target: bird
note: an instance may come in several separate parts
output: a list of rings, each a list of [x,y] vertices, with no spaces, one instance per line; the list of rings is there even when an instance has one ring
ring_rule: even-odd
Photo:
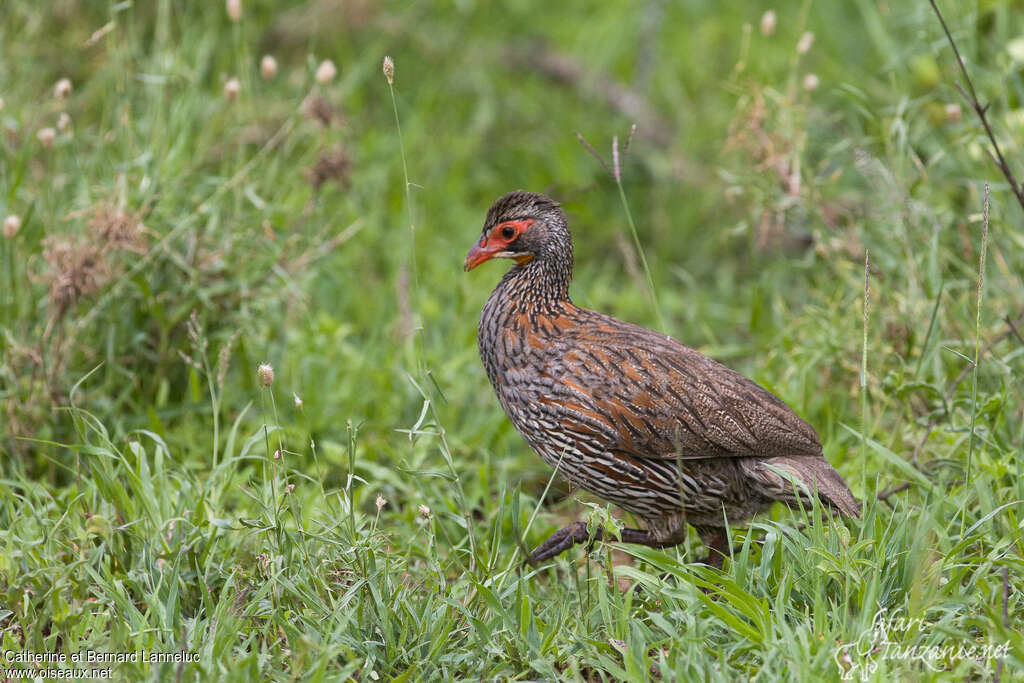
[[[728,527],[741,525],[779,501],[793,508],[810,505],[815,494],[824,508],[849,517],[859,517],[860,505],[841,476],[825,459],[818,433],[779,398],[744,376],[665,334],[574,305],[568,292],[573,271],[573,242],[565,213],[557,202],[542,194],[517,190],[498,198],[488,210],[480,238],[468,251],[463,267],[467,272],[494,258],[514,261],[484,304],[476,336],[482,363],[504,412],[529,446],[569,482],[633,514],[646,528],[622,528],[618,537],[622,542],[664,549],[683,543],[691,524],[708,550],[707,564],[720,569],[729,553]],[[526,558],[534,564],[552,558],[579,543],[591,543],[603,534],[578,520],[553,533]]]

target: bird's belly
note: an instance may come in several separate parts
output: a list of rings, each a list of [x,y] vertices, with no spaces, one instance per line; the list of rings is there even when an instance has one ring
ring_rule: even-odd
[[[691,461],[682,470],[674,460],[629,458],[615,452],[581,447],[570,436],[547,432],[538,437],[520,429],[526,440],[540,457],[571,483],[646,520],[656,519],[684,512],[698,519],[711,518],[721,520],[723,505],[728,509],[736,509],[737,503],[747,497],[745,484],[731,461],[709,461],[709,465]]]
[[[608,452],[591,453],[574,448],[566,448],[547,444],[531,444],[536,452],[561,475],[572,484],[643,518],[648,519],[664,516],[668,511],[679,511],[680,505],[677,470],[672,466],[649,468],[638,471],[634,468],[624,468],[618,460]]]

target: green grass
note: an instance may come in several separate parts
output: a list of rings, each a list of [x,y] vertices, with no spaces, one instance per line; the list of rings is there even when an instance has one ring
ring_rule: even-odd
[[[759,13],[740,4],[453,3],[245,2],[242,22],[233,25],[220,2],[117,3],[9,0],[0,7],[0,213],[22,218],[19,232],[0,245],[0,653],[188,653],[193,662],[110,664],[118,679],[243,680],[835,680],[851,665],[877,663],[870,680],[1022,679],[1024,372],[1024,212],[986,154],[985,136],[952,83],[960,74],[928,3],[780,3],[774,35],[761,35]],[[603,504],[557,480],[511,427],[487,384],[474,343],[477,317],[502,268],[460,269],[492,200],[513,188],[547,191],[565,203],[576,240],[575,302],[667,332],[742,371],[784,399],[820,431],[826,454],[866,504],[862,520],[816,523],[817,511],[774,510],[733,535],[742,549],[720,573],[696,563],[704,551],[696,540],[666,551],[599,543],[535,568],[522,566],[523,552],[570,519],[610,520]],[[945,14],[1011,165],[1024,150],[1024,16],[1013,1],[947,8]],[[613,135],[623,148],[633,122],[639,125],[618,184],[577,141],[577,130],[609,161]],[[1003,661],[941,654],[931,669],[905,649],[1005,645]],[[882,649],[878,611],[913,623],[884,622],[903,655],[861,657],[849,642]],[[549,53],[576,61],[584,76],[559,82],[533,63]],[[610,81],[635,89],[647,112],[625,113],[608,95]],[[313,75],[323,58],[337,63],[337,78],[319,85]],[[269,82],[258,71],[262,54],[274,54],[281,72]],[[869,319],[863,316],[865,251],[870,250]],[[982,238],[984,183],[991,183],[987,245]],[[385,54],[396,60],[393,94],[380,69]],[[54,84],[66,76],[74,85],[69,99],[55,99]],[[257,380],[261,362],[276,370],[269,388]],[[806,55],[795,48],[805,30],[817,36]],[[230,77],[240,80],[237,100],[223,94]],[[906,483],[910,487],[878,501],[875,494]],[[52,147],[36,134],[56,128]]]

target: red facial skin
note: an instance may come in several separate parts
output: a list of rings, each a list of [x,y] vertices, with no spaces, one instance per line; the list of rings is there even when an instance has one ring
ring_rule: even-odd
[[[468,271],[493,258],[514,258],[521,266],[534,258],[532,254],[516,252],[509,249],[509,245],[517,240],[520,235],[530,227],[535,219],[523,219],[523,220],[503,222],[494,227],[469,250],[464,263],[464,269]],[[506,237],[502,234],[506,228],[511,228],[515,231],[510,237]]]

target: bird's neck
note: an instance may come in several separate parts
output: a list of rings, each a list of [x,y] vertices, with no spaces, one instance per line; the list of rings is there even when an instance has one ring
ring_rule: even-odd
[[[527,311],[531,310],[540,312],[551,309],[563,302],[569,302],[569,285],[571,278],[571,270],[563,265],[539,258],[524,264],[515,266],[506,273],[495,290],[491,298],[493,302],[507,308]]]

